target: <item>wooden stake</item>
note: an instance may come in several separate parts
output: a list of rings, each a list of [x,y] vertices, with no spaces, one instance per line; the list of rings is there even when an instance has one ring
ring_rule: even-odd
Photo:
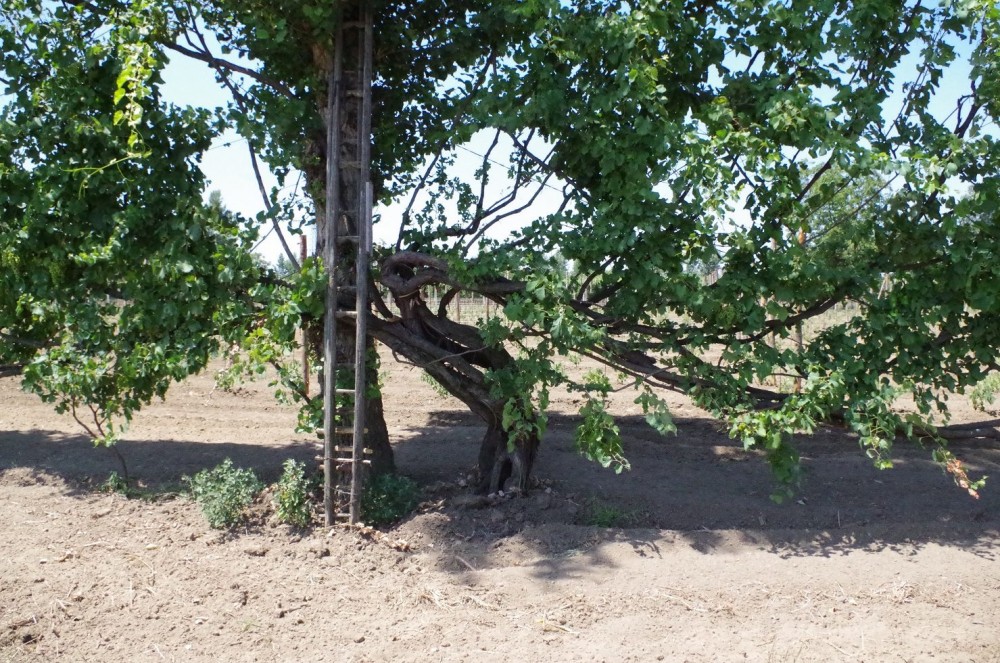
[[[803,332],[802,323],[798,322],[796,326],[796,340],[798,352],[801,354],[803,347]],[[800,228],[798,235],[798,242],[800,247],[804,248],[806,240],[805,228]],[[797,377],[795,381],[795,393],[801,393],[803,382],[801,377]]]
[[[302,347],[301,358],[303,378],[303,390],[306,397],[310,397],[310,384],[311,380],[309,358],[309,341],[306,328],[304,326],[300,329],[302,337]],[[300,236],[300,265],[304,265],[308,255],[307,237],[304,234]]]
[[[340,205],[339,178],[340,143],[340,97],[342,58],[342,34],[339,29],[335,39],[333,60],[328,79],[327,112],[327,140],[325,196],[324,266],[327,271],[323,348],[324,355],[323,372],[324,419],[324,513],[326,526],[332,526],[336,521],[336,514],[333,475],[335,470],[333,449],[335,438],[336,334],[337,285],[335,275],[337,234],[337,213]]]

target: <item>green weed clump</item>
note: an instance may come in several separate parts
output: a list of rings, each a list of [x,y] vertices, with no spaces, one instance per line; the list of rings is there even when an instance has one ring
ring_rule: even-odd
[[[975,410],[991,412],[990,406],[995,402],[1000,394],[1000,372],[997,372],[989,374],[985,379],[975,386],[970,395],[972,404]]]
[[[311,494],[315,486],[315,479],[307,476],[305,463],[288,458],[283,465],[283,472],[275,487],[275,491],[273,499],[277,516],[280,521],[297,527],[307,527],[312,519],[312,503]]]
[[[130,488],[127,481],[120,475],[116,471],[112,471],[106,480],[100,484],[99,489],[102,492],[119,494],[128,497]]]
[[[393,523],[401,519],[415,509],[419,502],[420,489],[416,482],[404,476],[392,474],[384,474],[376,477],[366,486],[361,505],[362,519],[368,525],[384,525]]]
[[[624,528],[636,526],[640,520],[638,512],[621,508],[595,499],[589,501],[586,505],[579,520],[580,524],[602,528]]]
[[[200,471],[193,477],[183,477],[183,481],[189,485],[191,495],[201,508],[211,527],[218,529],[230,527],[240,522],[244,516],[244,512],[264,486],[252,470],[235,467],[228,457],[215,468]]]

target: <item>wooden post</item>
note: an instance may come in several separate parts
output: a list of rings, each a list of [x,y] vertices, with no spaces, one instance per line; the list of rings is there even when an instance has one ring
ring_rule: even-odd
[[[796,324],[796,337],[797,349],[800,355],[803,348],[803,332],[802,323],[801,321]],[[798,235],[798,242],[800,247],[804,249],[806,239],[805,228],[800,228]],[[802,389],[803,383],[801,377],[797,377],[795,383],[795,393],[800,393]]]
[[[308,398],[310,394],[310,384],[311,380],[309,358],[309,341],[306,328],[303,326],[300,330],[302,338],[301,358],[303,379],[303,390],[306,397]],[[304,234],[300,236],[300,265],[304,265],[308,255],[307,237]]]
[[[366,429],[366,391],[367,363],[366,324],[368,309],[367,277],[371,250],[371,219],[373,200],[373,189],[371,181],[363,182],[364,199],[361,206],[363,211],[357,225],[359,236],[357,255],[356,306],[355,367],[354,402],[354,429],[352,454],[353,462],[349,510],[350,524],[356,524],[360,521],[363,483],[364,433]],[[366,61],[366,66],[370,66],[370,56]],[[367,24],[367,29],[371,29],[370,20]],[[368,74],[365,80],[371,80]]]
[[[335,468],[334,464],[336,388],[336,330],[337,294],[336,273],[337,213],[340,205],[339,176],[340,136],[340,96],[342,57],[342,39],[339,30],[334,43],[333,61],[329,71],[327,106],[327,142],[325,196],[324,265],[327,272],[323,346],[324,357],[323,370],[324,422],[324,507],[325,525],[330,526],[335,523],[336,513],[333,476]]]

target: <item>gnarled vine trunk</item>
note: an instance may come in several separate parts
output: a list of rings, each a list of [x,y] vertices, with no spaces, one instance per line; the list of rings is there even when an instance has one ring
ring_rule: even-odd
[[[381,283],[389,288],[400,315],[393,314],[372,283],[370,289],[376,314],[370,316],[366,344],[371,357],[375,338],[387,345],[393,352],[425,370],[450,393],[465,403],[487,426],[479,454],[480,489],[492,493],[507,487],[526,491],[539,440],[537,435],[514,435],[503,427],[504,400],[493,395],[486,379],[490,371],[510,367],[514,360],[504,348],[488,347],[477,328],[448,320],[444,306],[436,313],[429,310],[420,293],[421,285],[449,284],[445,265],[437,259],[409,251],[398,251],[381,264]],[[319,127],[308,139],[303,169],[316,202],[317,216],[317,255],[324,255],[326,194],[323,185],[327,165],[326,134]],[[372,471],[377,474],[395,470],[380,394],[368,393],[366,446],[371,449]],[[362,172],[346,167],[338,172],[339,209],[358,209]],[[347,145],[369,137],[359,135],[366,124],[346,103],[342,106],[349,111],[340,118],[341,158],[352,161]],[[360,53],[354,32],[344,32],[344,90],[361,89],[359,81],[351,80],[351,72],[359,70],[349,59]],[[308,51],[316,71],[325,72],[333,60],[325,45],[313,44]],[[353,327],[337,322],[338,347],[354,347]],[[356,270],[352,260],[338,266],[338,282],[355,283]],[[337,223],[343,224],[342,235],[358,235],[357,221],[348,214],[337,215]],[[315,100],[321,118],[331,117],[326,90],[317,88]],[[502,283],[489,289],[471,289],[498,298],[520,288]],[[358,14],[359,0],[349,0],[341,6],[342,16]],[[368,383],[373,385],[378,373],[369,361]],[[370,176],[376,193],[382,185],[377,175]],[[343,301],[342,311],[354,308],[353,302]],[[414,281],[414,270],[421,272]]]
[[[479,451],[478,462],[480,491],[489,493],[504,489],[526,491],[540,441],[537,434],[514,433],[503,426],[506,400],[494,394],[488,380],[489,372],[511,368],[515,360],[503,346],[486,344],[478,328],[451,320],[447,316],[447,296],[437,312],[430,310],[420,291],[421,286],[435,284],[452,285],[454,296],[461,288],[448,277],[446,265],[438,259],[419,253],[403,251],[384,259],[380,275],[381,283],[389,288],[399,313],[395,316],[381,300],[375,301],[381,315],[374,316],[370,325],[371,333],[394,352],[427,372],[447,391],[467,405],[487,426]],[[489,286],[468,286],[467,289],[488,295],[501,302],[504,295],[517,291],[521,285],[500,280]]]
[[[487,426],[487,430],[480,447],[479,458],[480,492],[491,493],[505,489],[523,493],[527,491],[530,475],[540,442],[537,436],[533,435],[527,440],[516,439],[511,441],[509,434],[503,430],[499,421],[493,421]],[[511,479],[510,486],[506,484]]]

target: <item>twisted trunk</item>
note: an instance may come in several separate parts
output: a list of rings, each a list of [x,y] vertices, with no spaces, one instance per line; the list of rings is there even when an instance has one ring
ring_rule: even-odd
[[[487,345],[478,328],[449,320],[444,305],[436,312],[430,310],[420,291],[420,286],[434,284],[460,285],[452,282],[442,261],[429,256],[410,252],[400,252],[386,259],[382,265],[381,282],[389,288],[399,313],[393,316],[383,302],[375,302],[383,317],[374,316],[370,326],[371,333],[394,352],[426,371],[447,391],[467,405],[487,426],[479,451],[479,487],[482,492],[494,492],[504,489],[526,491],[540,441],[537,435],[515,434],[503,426],[503,412],[506,400],[493,395],[488,382],[488,372],[510,368],[515,360],[504,347]],[[501,281],[490,286],[468,287],[471,290],[496,296],[516,291],[521,285]]]

